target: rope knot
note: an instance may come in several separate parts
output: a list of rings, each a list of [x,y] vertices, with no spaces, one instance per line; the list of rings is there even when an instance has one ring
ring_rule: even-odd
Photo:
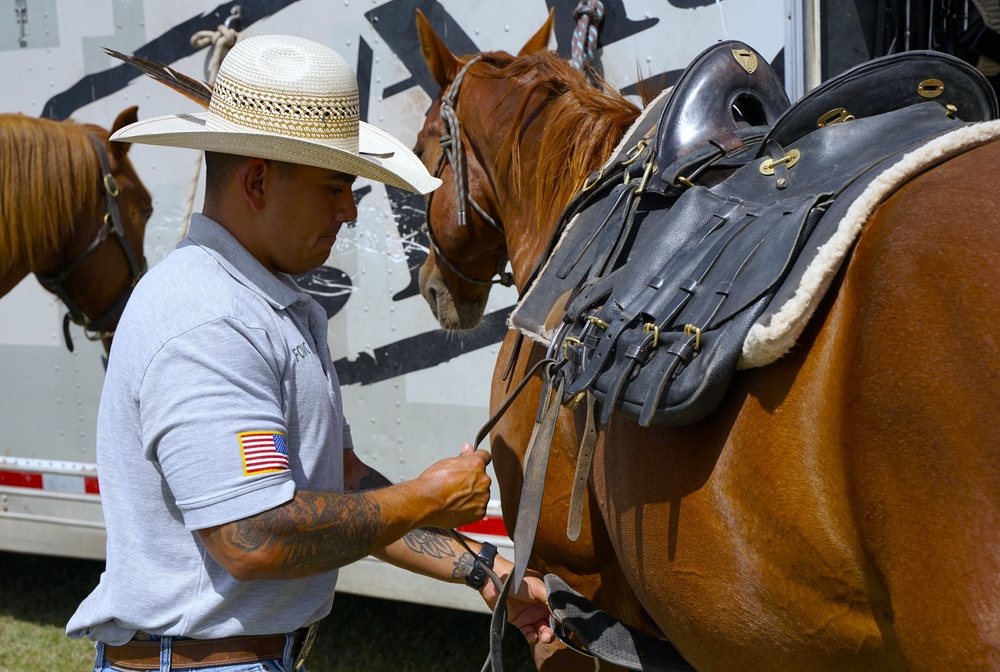
[[[571,39],[571,54],[570,63],[572,67],[582,70],[594,59],[598,36],[598,26],[603,20],[605,9],[602,0],[581,0],[574,11],[573,16],[577,23]]]

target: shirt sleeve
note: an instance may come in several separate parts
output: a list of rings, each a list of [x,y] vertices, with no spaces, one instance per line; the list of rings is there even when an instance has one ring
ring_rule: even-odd
[[[222,318],[205,323],[169,341],[152,360],[138,389],[143,443],[148,458],[157,463],[188,529],[200,529],[244,518],[285,503],[294,497],[295,486],[287,461],[287,446],[281,455],[286,430],[281,401],[281,368],[276,351],[264,330],[249,327],[235,318]],[[264,469],[247,462],[247,435],[264,438],[263,450],[272,451]]]

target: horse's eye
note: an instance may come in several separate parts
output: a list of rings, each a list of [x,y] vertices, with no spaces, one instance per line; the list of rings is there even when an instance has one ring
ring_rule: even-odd
[[[153,213],[153,207],[141,208],[140,213],[144,221],[148,221],[151,217]]]

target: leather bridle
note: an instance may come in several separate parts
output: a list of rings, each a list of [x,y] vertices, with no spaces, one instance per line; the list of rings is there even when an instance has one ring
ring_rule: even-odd
[[[442,96],[440,107],[440,115],[447,131],[438,139],[443,149],[433,175],[439,178],[446,161],[451,165],[454,178],[456,200],[459,226],[466,226],[466,203],[470,205],[483,220],[505,236],[504,228],[479,205],[467,189],[465,158],[462,149],[462,134],[460,122],[455,109],[462,80],[468,71],[482,56],[476,56],[467,62],[458,73],[446,94]],[[513,283],[513,275],[505,270],[507,258],[503,257],[499,262],[495,277],[488,280],[474,278],[464,273],[450,260],[444,254],[429,223],[433,192],[427,196],[425,206],[426,216],[423,228],[427,234],[436,256],[461,279],[472,284],[491,286],[495,284],[510,287]]]
[[[87,134],[96,148],[102,167],[102,182],[106,207],[103,223],[90,245],[74,258],[61,273],[55,276],[44,276],[36,273],[36,278],[47,289],[55,294],[66,306],[68,310],[63,321],[63,332],[69,352],[74,350],[69,331],[70,321],[84,328],[85,336],[90,340],[95,341],[111,338],[114,334],[114,329],[135,286],[149,268],[145,256],[137,255],[126,237],[117,198],[119,194],[118,186],[111,172],[109,160],[102,144],[95,136]],[[71,296],[66,286],[67,279],[88,256],[107,240],[110,236],[114,236],[122,247],[128,262],[131,276],[131,282],[110,307],[94,319],[90,319]]]

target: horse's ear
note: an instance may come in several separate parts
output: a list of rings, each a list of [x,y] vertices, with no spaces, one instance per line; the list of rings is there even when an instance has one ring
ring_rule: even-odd
[[[137,110],[138,106],[132,106],[120,112],[114,123],[111,132],[113,134],[128,125],[138,121]],[[132,143],[124,142],[112,142],[111,145],[113,153],[117,156],[124,156],[128,151]]]
[[[423,56],[429,67],[433,77],[442,89],[446,88],[454,79],[460,67],[460,61],[449,49],[433,30],[429,21],[420,9],[416,9],[416,26]]]
[[[518,53],[519,57],[540,51],[547,50],[551,38],[554,21],[554,7],[550,9],[548,17],[543,25],[525,44]]]

